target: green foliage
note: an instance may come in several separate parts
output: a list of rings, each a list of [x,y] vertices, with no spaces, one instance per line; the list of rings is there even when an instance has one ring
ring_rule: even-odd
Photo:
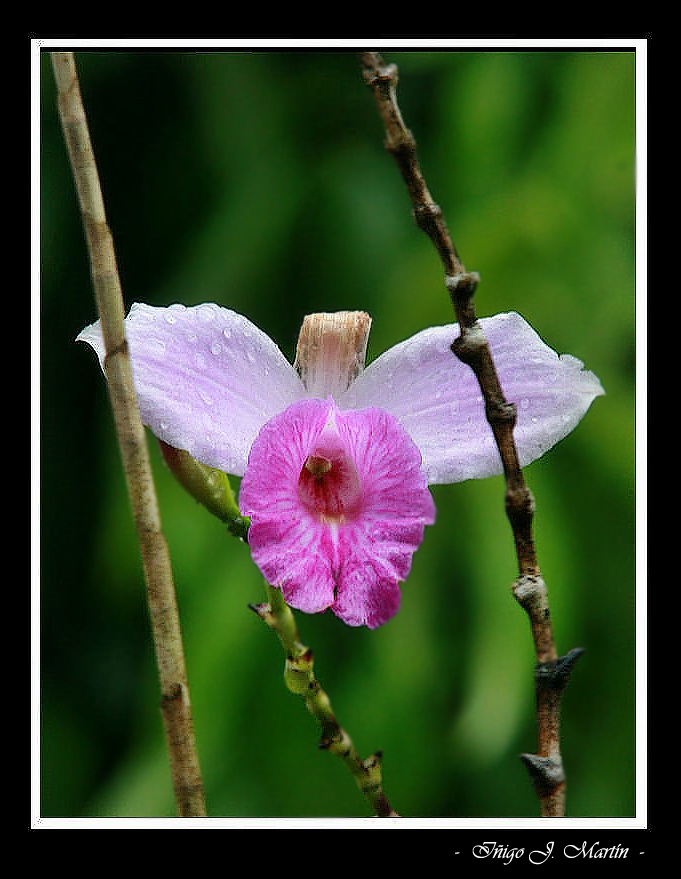
[[[536,537],[561,652],[586,647],[564,699],[563,742],[570,816],[632,816],[635,811],[635,535],[634,456],[635,278],[634,253],[634,55],[585,51],[560,53],[397,53],[402,111],[417,140],[423,169],[468,269],[479,271],[478,314],[519,310],[554,348],[573,353],[598,374],[606,389],[577,430],[525,473],[537,500]],[[425,326],[453,322],[438,258],[412,221],[402,180],[387,153],[373,100],[352,53],[89,53],[76,56],[127,304],[216,301],[248,315],[292,358],[301,318],[308,312],[363,308],[374,316],[369,358]],[[42,58],[42,413],[42,814],[46,816],[171,816],[173,812],[140,564],[103,379],[90,351],[72,340],[96,315],[81,224],[55,107],[49,59]],[[297,617],[302,639],[314,649],[316,672],[361,755],[382,749],[385,792],[398,812],[415,816],[535,816],[537,802],[517,754],[535,748],[532,647],[526,618],[511,596],[515,560],[500,478],[435,488],[438,517],[415,558],[399,615],[377,632],[347,628],[333,616]],[[341,763],[318,749],[315,722],[284,687],[281,646],[247,606],[265,599],[263,585],[245,546],[179,488],[151,443],[157,486],[177,582],[199,751],[211,816],[364,816],[367,807]]]

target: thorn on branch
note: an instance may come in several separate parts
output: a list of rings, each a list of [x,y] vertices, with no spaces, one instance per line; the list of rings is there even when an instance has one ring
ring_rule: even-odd
[[[585,652],[584,648],[577,647],[571,650],[565,655],[553,661],[538,663],[535,672],[535,677],[538,688],[549,689],[560,692],[566,688],[575,665],[577,661]]]
[[[266,602],[257,604],[251,603],[248,604],[249,609],[256,613],[261,619],[266,620],[271,611],[270,605]]]
[[[547,797],[553,793],[557,787],[565,782],[565,775],[561,759],[530,754],[521,754],[520,759],[526,767],[539,797]]]
[[[366,770],[372,770],[376,768],[380,769],[383,755],[380,749],[373,754],[368,757],[363,761],[363,765]]]

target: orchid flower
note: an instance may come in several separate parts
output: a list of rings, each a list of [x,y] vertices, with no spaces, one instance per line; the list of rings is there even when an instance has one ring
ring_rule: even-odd
[[[250,518],[248,542],[253,559],[271,585],[281,589],[287,604],[308,614],[330,609],[348,625],[375,628],[392,617],[400,605],[400,582],[408,576],[414,554],[436,514],[428,484],[450,483],[502,473],[501,462],[474,373],[450,351],[459,330],[456,324],[426,329],[386,351],[364,369],[364,353],[371,319],[361,311],[315,316],[328,331],[301,333],[296,364],[290,364],[275,343],[244,316],[214,304],[160,308],[135,303],[126,319],[126,332],[142,420],[158,438],[208,466],[242,478],[238,500],[242,515]],[[576,427],[595,397],[604,393],[599,380],[574,357],[554,353],[519,314],[507,313],[480,320],[507,399],[517,402],[516,442],[521,466],[527,466]],[[103,364],[105,353],[99,321],[83,330],[77,338],[90,344]]]

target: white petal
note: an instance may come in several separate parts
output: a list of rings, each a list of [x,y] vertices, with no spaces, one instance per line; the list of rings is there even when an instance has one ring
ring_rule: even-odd
[[[423,465],[430,483],[446,483],[491,476],[502,472],[500,457],[485,415],[482,395],[472,370],[452,353],[450,346],[459,333],[458,324],[426,329],[395,346],[375,360],[356,380],[339,402],[341,408],[381,407],[397,417],[421,450]],[[516,403],[518,416],[514,434],[522,467],[529,464],[570,432],[584,415],[594,398],[604,392],[596,376],[582,368],[581,362],[569,355],[557,356],[519,314],[509,313],[481,319],[480,324],[487,339],[506,400]]]
[[[158,437],[171,445],[185,450],[202,463],[238,476],[243,475],[252,443],[263,424],[296,400],[304,396],[304,388],[296,372],[273,341],[246,318],[221,306],[210,304],[187,307],[176,305],[164,308],[134,303],[125,322],[125,326],[142,420]],[[103,363],[104,352],[101,331],[98,321],[81,332],[77,339],[91,344]]]

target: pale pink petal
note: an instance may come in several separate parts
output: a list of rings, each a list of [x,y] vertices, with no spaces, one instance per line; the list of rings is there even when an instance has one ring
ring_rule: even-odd
[[[424,468],[430,483],[445,483],[495,475],[502,471],[499,454],[486,418],[480,389],[472,370],[451,352],[450,346],[459,333],[458,325],[454,324],[425,330],[395,346],[371,363],[338,401],[342,409],[379,406],[399,419],[421,451]],[[605,393],[595,375],[583,369],[580,361],[568,355],[558,356],[517,313],[509,313],[481,319],[480,324],[489,344],[506,399],[517,406],[516,442],[522,466],[526,466],[566,436],[579,422],[595,397]]]
[[[187,308],[178,304],[163,309],[135,303],[126,319],[125,326],[142,420],[158,438],[173,446],[184,450],[203,463],[238,476],[243,475],[251,445],[261,427],[276,414],[304,395],[304,389],[298,375],[272,340],[243,316],[217,305],[205,304]],[[105,353],[98,321],[81,332],[77,339],[87,342],[94,348],[102,363]]]

